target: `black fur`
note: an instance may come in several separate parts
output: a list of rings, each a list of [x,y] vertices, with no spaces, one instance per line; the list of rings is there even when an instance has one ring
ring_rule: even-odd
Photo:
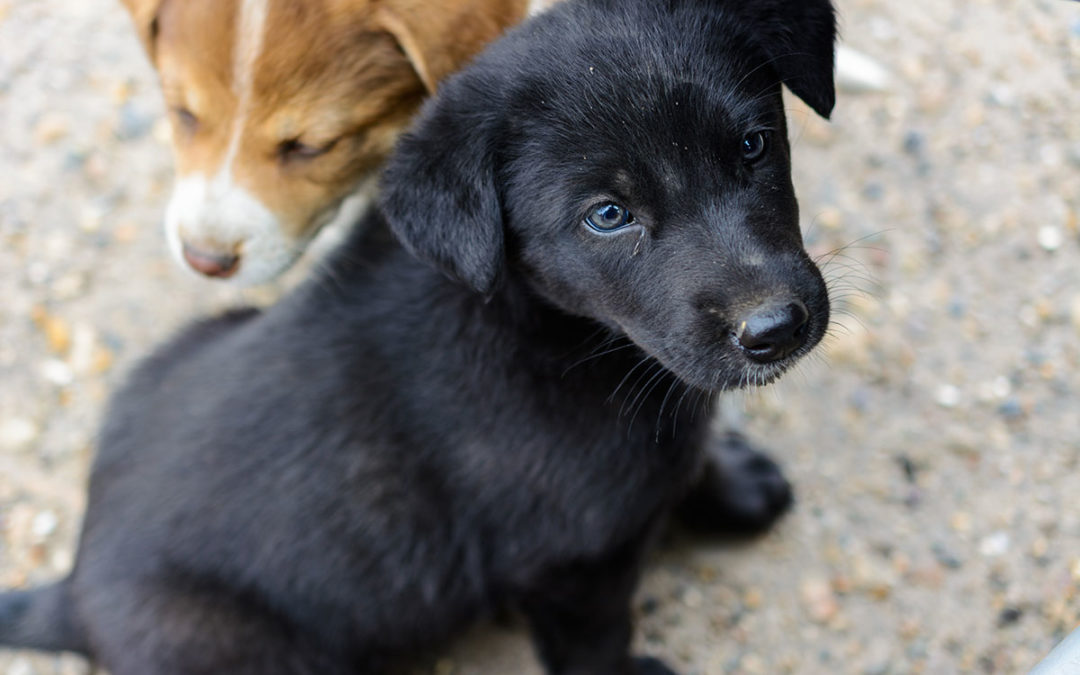
[[[832,9],[827,1],[571,0],[512,33],[445,85],[390,164],[384,192],[386,220],[407,248],[451,277],[415,259],[391,238],[375,213],[316,278],[265,313],[242,312],[194,326],[141,365],[113,400],[91,479],[87,513],[75,569],[51,589],[0,598],[0,638],[9,644],[81,651],[117,675],[338,675],[384,672],[402,657],[451,635],[471,618],[505,602],[525,612],[547,672],[580,675],[671,673],[660,661],[630,658],[630,601],[652,532],[701,471],[713,392],[775,377],[818,342],[829,318],[824,283],[801,246],[780,95],[781,78],[824,114],[831,106]],[[745,354],[737,340],[739,317],[777,299],[805,304],[810,316],[800,348],[766,364]],[[751,454],[728,464],[735,477],[705,473],[716,488],[761,491],[748,510],[774,515],[786,505],[774,480],[737,481],[769,475]],[[618,201],[635,214],[635,224],[615,233],[598,234],[583,223],[598,203]],[[764,158],[751,166],[743,159],[742,138],[760,128],[773,130]],[[805,52],[819,57],[796,63],[787,56]]]

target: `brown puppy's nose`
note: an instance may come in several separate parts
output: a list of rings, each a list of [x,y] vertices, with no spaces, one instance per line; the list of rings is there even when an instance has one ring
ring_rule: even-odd
[[[239,266],[240,257],[235,253],[228,253],[204,249],[185,242],[182,246],[183,255],[188,264],[194,269],[204,275],[217,278],[228,278],[236,272]]]
[[[779,360],[791,354],[805,343],[807,332],[805,328],[809,318],[808,310],[802,302],[796,301],[772,303],[758,307],[738,322],[735,334],[740,347],[751,359],[763,363]]]

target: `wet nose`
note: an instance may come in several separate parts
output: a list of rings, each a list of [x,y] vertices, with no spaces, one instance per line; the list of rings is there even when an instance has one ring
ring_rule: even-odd
[[[204,275],[216,278],[227,278],[235,274],[239,266],[240,258],[234,251],[221,251],[184,242],[182,248],[184,258],[192,268]]]
[[[805,343],[807,334],[806,327],[809,317],[808,310],[802,302],[796,300],[789,302],[780,302],[767,304],[756,308],[737,322],[735,335],[739,346],[751,359],[763,363],[779,360],[789,355]]]

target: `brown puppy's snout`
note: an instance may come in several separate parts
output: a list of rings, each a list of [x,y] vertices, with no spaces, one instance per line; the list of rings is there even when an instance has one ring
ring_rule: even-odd
[[[184,258],[191,267],[205,276],[217,278],[227,278],[235,274],[239,267],[240,257],[235,247],[232,251],[226,252],[197,246],[184,242],[182,248]]]
[[[773,301],[755,308],[736,322],[734,337],[739,348],[754,361],[765,363],[779,360],[791,354],[806,343],[808,332],[809,313],[804,303],[796,299],[788,301]]]

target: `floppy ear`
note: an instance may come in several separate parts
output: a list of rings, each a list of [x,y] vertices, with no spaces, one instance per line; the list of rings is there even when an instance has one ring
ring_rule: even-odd
[[[460,69],[489,43],[493,41],[508,27],[522,20],[525,16],[527,0],[460,0],[453,2],[432,2],[428,0],[401,0],[379,6],[375,12],[375,23],[395,37],[429,93],[434,93],[439,82],[448,75]]]
[[[499,281],[505,258],[502,208],[495,177],[495,120],[476,106],[484,106],[484,93],[466,89],[459,78],[445,86],[441,96],[427,106],[414,130],[401,139],[384,172],[381,200],[384,213],[393,232],[410,252],[481,294],[490,296]]]
[[[829,0],[758,0],[754,2],[739,2],[740,11],[752,21],[758,43],[787,87],[822,117],[829,118],[835,103],[834,66],[834,45],[836,37],[836,21],[834,8]]]
[[[154,62],[154,48],[158,31],[157,19],[159,10],[165,0],[120,0],[131,15],[139,38],[150,59]]]

